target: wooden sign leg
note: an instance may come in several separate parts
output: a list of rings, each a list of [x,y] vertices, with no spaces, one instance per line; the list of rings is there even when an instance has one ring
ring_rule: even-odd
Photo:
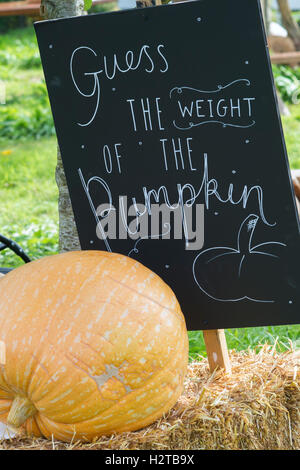
[[[217,368],[223,368],[227,374],[231,372],[231,365],[229,357],[225,334],[224,330],[217,329],[219,330],[207,330],[203,331],[203,334],[207,352],[207,354],[210,370],[212,372]]]
[[[5,343],[2,341],[0,341],[0,365],[5,365],[6,363],[6,352]]]

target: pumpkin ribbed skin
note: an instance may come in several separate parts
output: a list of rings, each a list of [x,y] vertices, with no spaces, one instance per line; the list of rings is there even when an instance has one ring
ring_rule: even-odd
[[[14,415],[14,408],[21,408],[17,400],[24,403],[24,411],[30,403],[27,420],[25,415],[23,426],[29,434],[68,441],[73,439],[91,440],[100,435],[139,429],[153,422],[174,405],[182,391],[188,358],[188,340],[185,321],[174,293],[158,276],[138,262],[122,255],[98,251],[82,251],[50,256],[15,269],[0,280],[0,339],[6,343],[6,365],[0,368],[0,421],[19,422]]]

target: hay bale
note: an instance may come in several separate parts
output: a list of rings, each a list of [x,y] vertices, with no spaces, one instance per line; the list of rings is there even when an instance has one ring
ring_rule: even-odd
[[[58,450],[62,449],[121,450],[190,450],[207,449],[211,450],[224,449],[231,450],[248,449],[259,450],[300,449],[300,352],[290,351],[283,353],[276,353],[276,346],[265,345],[255,350],[240,352],[231,351],[232,375],[226,375],[222,370],[210,374],[206,358],[202,358],[190,364],[184,392],[172,410],[154,424],[139,431],[104,437],[92,443],[77,443],[75,435],[72,444],[20,437],[0,442],[0,449]]]

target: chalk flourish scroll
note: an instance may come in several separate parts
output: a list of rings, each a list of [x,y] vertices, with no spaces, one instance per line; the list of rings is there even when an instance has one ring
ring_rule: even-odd
[[[218,93],[238,83],[242,83],[249,87],[251,83],[249,79],[237,79],[225,85],[219,84],[216,89],[210,90],[204,90],[191,87],[188,86],[174,87],[169,91],[169,96],[171,100],[176,92],[180,96],[184,90],[189,91],[206,94],[211,94]],[[243,125],[239,124],[233,124],[228,122],[224,122],[219,120],[208,120],[195,123],[191,121],[189,122],[187,127],[177,126],[175,119],[173,122],[174,127],[180,130],[188,130],[194,127],[197,127],[202,125],[211,124],[220,124],[224,128],[228,127],[245,128],[249,128],[255,125],[257,123],[253,120],[248,124]]]

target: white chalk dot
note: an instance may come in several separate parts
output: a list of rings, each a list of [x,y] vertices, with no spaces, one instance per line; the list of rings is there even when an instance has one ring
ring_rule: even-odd
[[[169,265],[165,265],[165,268],[168,269],[169,269],[170,266]]]
[[[291,300],[290,299],[289,304],[293,304],[293,301]]]
[[[236,170],[232,170],[232,174],[236,174]]]
[[[116,88],[112,88],[112,91],[116,91]]]
[[[245,143],[248,144],[250,142],[247,138],[247,140],[245,140]]]
[[[143,143],[141,140],[138,144],[141,146]]]
[[[202,20],[202,18],[201,17],[197,17],[197,22],[201,22]]]
[[[84,149],[85,147],[85,145],[81,145],[81,148]]]
[[[220,214],[217,212],[215,212],[214,215],[217,216]]]
[[[245,64],[248,65],[249,63],[248,59],[247,61],[246,59]]]
[[[51,45],[50,43],[49,48],[52,49],[53,47],[52,43]]]
[[[90,244],[93,244],[95,242],[92,240],[90,240]]]

